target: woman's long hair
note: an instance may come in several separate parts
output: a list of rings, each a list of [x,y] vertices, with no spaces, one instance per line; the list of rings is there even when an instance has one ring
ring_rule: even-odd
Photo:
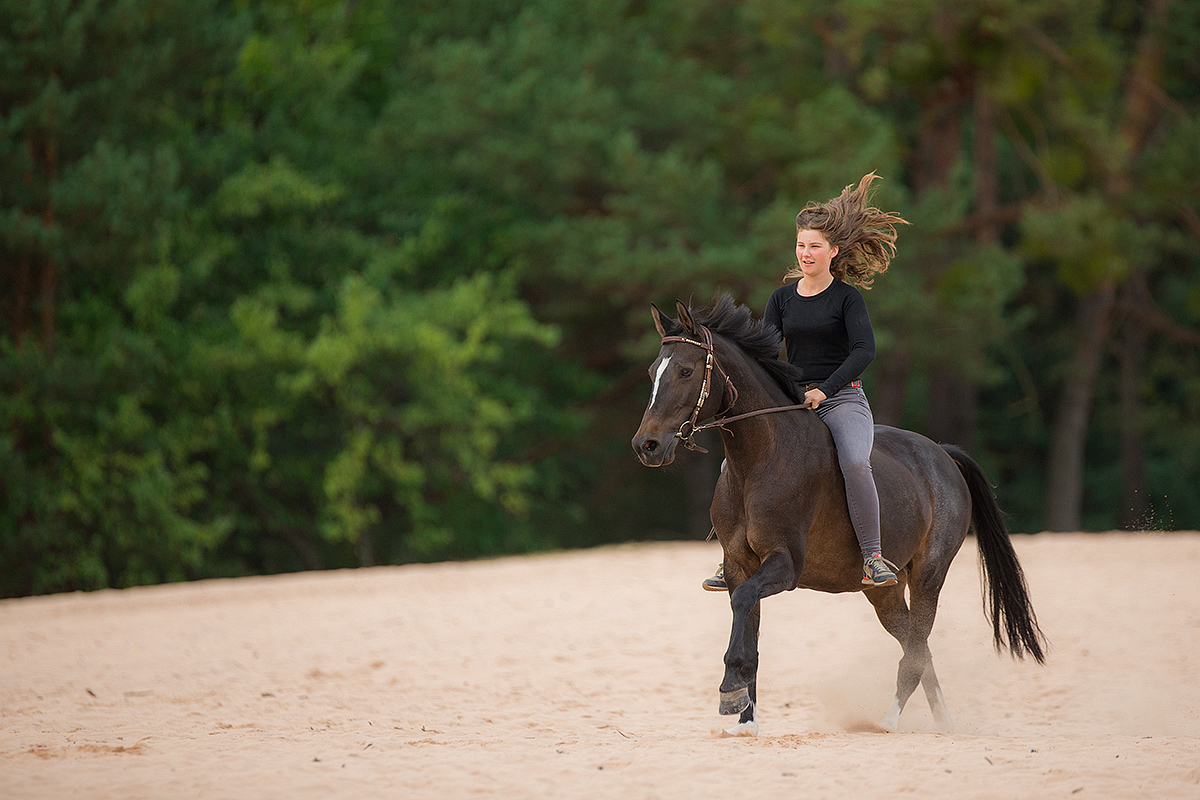
[[[839,196],[824,203],[811,202],[796,216],[797,231],[810,230],[821,232],[831,246],[839,247],[839,253],[832,259],[830,267],[832,275],[839,280],[849,280],[865,289],[869,289],[874,275],[886,271],[895,252],[896,224],[909,224],[898,215],[880,210],[868,204],[869,185],[879,177],[873,172],[863,176],[856,189],[853,184],[847,186]],[[785,279],[800,278],[803,274],[798,265],[786,274]]]

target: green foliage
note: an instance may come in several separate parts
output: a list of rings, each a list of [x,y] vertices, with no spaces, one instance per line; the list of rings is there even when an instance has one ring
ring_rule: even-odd
[[[1111,207],[1097,192],[1074,195],[1055,205],[1030,205],[1022,219],[1025,247],[1031,258],[1056,263],[1058,281],[1074,292],[1083,294],[1102,284],[1120,281],[1134,268],[1143,266],[1154,256],[1150,248],[1138,247],[1134,244],[1145,239],[1146,231]]]
[[[1143,6],[1079,0],[877,3],[543,0],[304,0],[100,0],[91,3],[0,1],[0,590],[0,596],[295,569],[453,558],[682,533],[686,471],[644,474],[626,445],[645,400],[644,369],[656,348],[646,307],[726,291],[759,310],[791,262],[794,213],[873,170],[883,175],[876,202],[907,217],[897,258],[868,297],[884,364],[908,364],[907,424],[920,426],[932,381],[952,375],[979,388],[977,449],[1018,529],[1037,529],[1054,397],[1069,351],[1074,296],[1143,279],[1168,336],[1150,338],[1142,369],[1139,419],[1158,518],[1196,528],[1200,410],[1189,332],[1200,325],[1195,239],[1200,226],[1200,114],[1194,54],[1200,19],[1187,3],[1151,20]],[[1113,527],[1121,410],[1102,396],[1090,434],[1086,521]],[[1127,78],[1145,30],[1163,46],[1150,147],[1130,135]],[[981,221],[978,100],[995,107],[996,206]],[[1118,382],[1116,361],[1105,359],[1101,384]]]

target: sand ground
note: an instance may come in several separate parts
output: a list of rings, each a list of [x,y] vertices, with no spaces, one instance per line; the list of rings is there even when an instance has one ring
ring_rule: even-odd
[[[1045,667],[995,655],[983,611],[973,539],[953,565],[930,642],[956,730],[937,733],[919,689],[893,734],[871,732],[893,695],[899,646],[883,632],[864,597],[797,591],[765,601],[759,687],[761,734],[755,739],[722,737],[717,694],[730,619],[727,597],[698,590],[720,557],[717,546],[703,543],[648,544],[499,560],[254,578],[0,601],[0,798],[29,798],[692,798],[746,794],[758,798],[920,797],[925,798],[1200,798],[1200,598],[1184,572],[1200,561],[1200,533],[1015,536],[1050,652]]]

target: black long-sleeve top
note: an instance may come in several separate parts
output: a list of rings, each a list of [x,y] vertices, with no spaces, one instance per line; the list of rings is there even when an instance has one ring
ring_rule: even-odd
[[[865,301],[858,289],[836,278],[827,289],[812,297],[798,295],[794,282],[779,288],[769,298],[764,315],[764,323],[775,326],[783,334],[788,361],[802,370],[807,383],[816,383],[826,396],[831,397],[844,386],[858,378],[875,357],[875,340]]]

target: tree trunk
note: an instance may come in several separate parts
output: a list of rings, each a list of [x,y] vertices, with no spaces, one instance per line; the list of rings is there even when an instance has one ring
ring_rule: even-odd
[[[1148,504],[1146,477],[1146,445],[1142,419],[1141,388],[1142,371],[1149,337],[1148,329],[1141,321],[1128,317],[1124,320],[1122,341],[1119,353],[1120,373],[1122,497],[1120,520],[1121,527],[1129,531],[1146,528]]]
[[[969,449],[974,439],[977,419],[978,394],[977,385],[946,369],[935,366],[930,372],[929,403],[929,413],[926,425],[926,436],[940,443],[955,444]]]
[[[962,151],[963,112],[966,99],[966,81],[956,76],[949,75],[942,78],[922,103],[920,130],[917,145],[917,168],[914,174],[914,188],[918,196],[945,189]],[[953,431],[943,425],[951,416],[960,423],[961,400],[971,393],[963,390],[963,379],[940,365],[934,365],[929,374],[928,418],[923,432],[938,441],[960,441],[962,428],[955,423]],[[930,263],[930,278],[935,284],[949,263]],[[887,408],[885,415],[902,412],[901,408]],[[969,410],[967,417],[974,416]]]
[[[975,240],[982,245],[999,245],[1001,238],[999,207],[999,190],[997,137],[998,111],[996,102],[983,88],[976,88],[973,109],[973,151],[972,156],[974,176],[974,212],[980,222],[975,228]]]
[[[19,348],[23,343],[30,326],[30,312],[32,304],[33,269],[30,257],[26,253],[12,268],[11,295],[9,301],[9,332],[15,345]]]
[[[53,357],[56,341],[56,296],[59,280],[58,266],[53,253],[47,252],[42,259],[39,293],[40,297],[40,317],[42,325],[42,340],[43,352],[48,360]],[[52,138],[47,142],[44,154],[44,162],[47,186],[52,187],[56,184],[59,165],[57,142]],[[48,193],[42,215],[43,228],[48,233],[53,229],[56,219],[51,197]]]
[[[369,567],[376,566],[375,544],[372,532],[368,529],[360,532],[359,539],[356,545],[356,553],[358,561],[360,567]]]
[[[1104,347],[1104,339],[1115,300],[1115,289],[1111,282],[1106,282],[1080,301],[1077,318],[1075,351],[1055,418],[1048,464],[1048,482],[1046,506],[1046,525],[1049,530],[1078,530],[1082,512],[1083,457],[1090,407]],[[1162,44],[1158,37],[1172,0],[1153,0],[1144,7],[1142,31],[1126,80],[1121,114],[1116,133],[1127,154],[1106,177],[1105,188],[1108,202],[1119,207],[1127,196],[1132,178],[1132,169],[1145,144],[1149,132],[1157,117],[1156,99],[1164,56]]]
[[[290,528],[284,528],[273,534],[289,546],[300,559],[308,570],[324,570],[326,566],[320,556],[316,547],[311,539],[304,533],[298,530]]]
[[[900,427],[902,423],[906,397],[906,389],[911,359],[911,355],[902,349],[887,354],[873,365],[872,372],[874,377],[865,382],[870,392],[870,403],[874,420],[878,424]]]
[[[1075,531],[1081,528],[1084,452],[1092,399],[1103,356],[1109,321],[1115,300],[1115,289],[1109,282],[1079,300],[1075,322],[1076,341],[1054,418],[1047,470],[1048,480],[1045,513],[1045,528],[1051,531]]]
[[[958,160],[962,142],[964,88],[956,77],[945,76],[921,102],[920,126],[916,151],[917,167],[914,173],[914,188],[918,197],[930,190],[944,188]]]
[[[976,84],[972,110],[972,159],[974,175],[974,212],[980,223],[974,227],[974,240],[982,246],[998,245],[1000,241],[997,146],[996,142],[997,112],[995,100]],[[975,437],[978,403],[978,387],[976,383],[946,368],[936,367],[930,373],[929,413],[925,433],[936,441],[970,447]]]
[[[1122,111],[1117,133],[1122,144],[1127,148],[1128,156],[1122,167],[1113,171],[1108,180],[1108,191],[1111,196],[1123,196],[1129,189],[1132,178],[1131,166],[1143,148],[1159,112],[1159,98],[1163,93],[1160,86],[1164,60],[1164,47],[1159,35],[1165,27],[1172,0],[1151,0],[1144,8],[1141,31],[1129,73],[1126,77]]]

